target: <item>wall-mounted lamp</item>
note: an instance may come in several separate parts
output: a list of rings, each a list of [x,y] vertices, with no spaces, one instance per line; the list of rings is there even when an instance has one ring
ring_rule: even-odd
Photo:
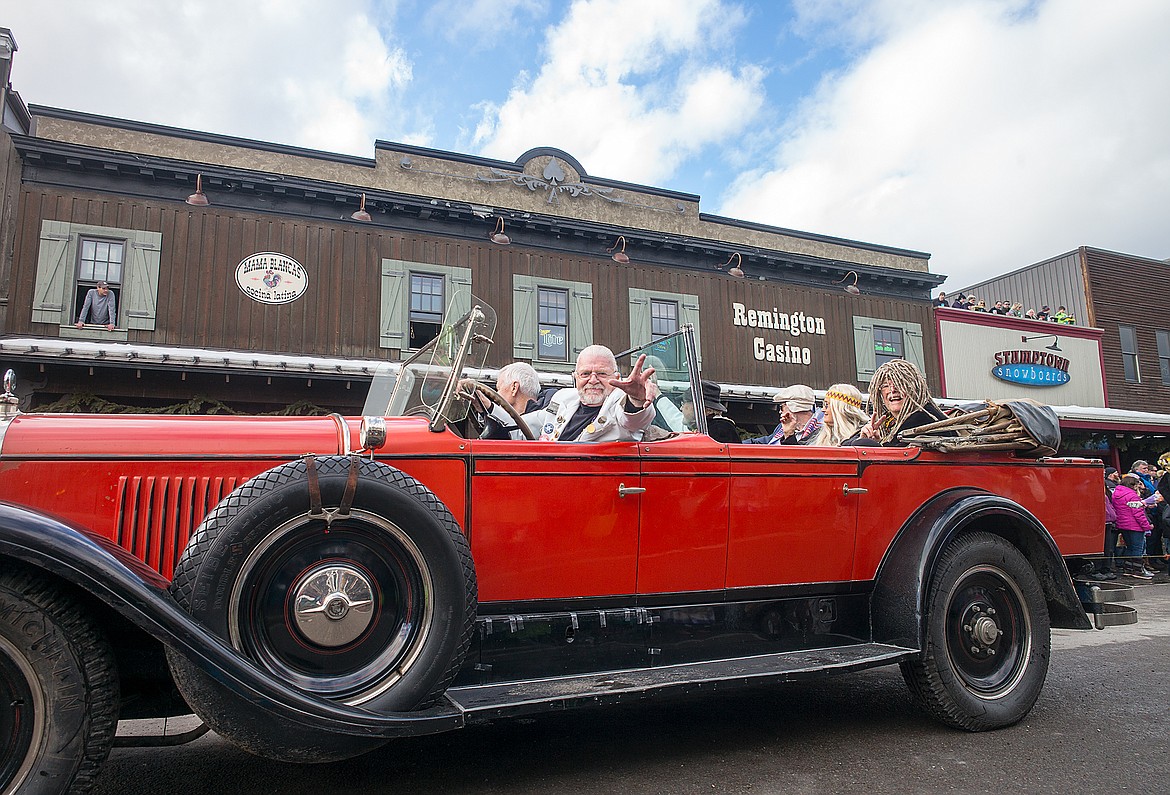
[[[372,221],[371,215],[366,211],[366,194],[362,192],[361,196],[359,209],[350,215],[353,220],[363,222],[368,222]]]
[[[621,264],[630,264],[630,257],[625,253],[626,243],[624,236],[619,235],[613,247],[606,250],[606,253],[612,253],[612,259]],[[620,244],[620,250],[618,248]]]
[[[190,195],[185,200],[187,204],[197,206],[207,206],[211,203],[203,192],[201,182],[201,173],[197,177],[196,192]]]
[[[728,261],[716,269],[721,270],[734,262],[737,264],[731,266],[727,271],[728,275],[742,279],[745,275],[741,267],[742,263],[742,255],[738,252],[733,252],[729,257]]]
[[[490,237],[491,242],[501,245],[509,245],[511,241],[510,237],[504,232],[504,221],[503,217],[498,217],[497,224],[493,233]]]
[[[1054,341],[1051,345],[1045,346],[1046,349],[1060,352],[1062,350],[1058,345],[1059,339],[1058,335],[1050,334],[1044,335],[1024,336],[1020,337],[1022,342],[1028,342],[1034,340],[1052,337]]]
[[[850,271],[841,279],[833,282],[833,284],[840,284],[846,280],[850,276],[854,277],[852,283],[843,286],[842,289],[846,292],[853,296],[859,296],[861,291],[857,286],[858,275],[854,271]]]

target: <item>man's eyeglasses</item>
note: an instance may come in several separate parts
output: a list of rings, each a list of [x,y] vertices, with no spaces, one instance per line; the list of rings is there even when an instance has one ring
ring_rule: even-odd
[[[574,373],[575,377],[580,380],[587,382],[596,377],[600,382],[614,375],[612,371],[602,371],[578,371]]]

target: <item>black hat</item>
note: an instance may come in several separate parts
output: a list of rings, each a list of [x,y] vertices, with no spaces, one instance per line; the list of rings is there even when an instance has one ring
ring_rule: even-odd
[[[107,288],[108,286],[107,282],[103,280],[99,281],[98,281],[96,286],[99,288]]]
[[[724,413],[728,408],[721,402],[721,388],[717,383],[705,380],[701,381],[701,383],[704,405],[706,409]]]
[[[1109,466],[1105,468],[1104,473],[1107,476],[1118,473],[1118,471],[1115,467]]]
[[[719,412],[723,412],[727,411],[727,407],[721,402],[721,388],[717,383],[705,380],[701,380],[701,384],[704,406],[705,410],[709,410]],[[691,390],[687,389],[682,395],[680,403],[694,402]]]

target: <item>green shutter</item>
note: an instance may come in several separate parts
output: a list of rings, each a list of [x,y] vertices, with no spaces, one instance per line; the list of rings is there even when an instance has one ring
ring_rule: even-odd
[[[406,346],[406,309],[404,296],[406,279],[406,264],[399,260],[383,259],[381,270],[381,294],[379,347],[402,351]]]
[[[903,325],[904,345],[904,354],[906,359],[917,366],[925,375],[926,371],[923,338],[920,325],[907,323]]]
[[[513,275],[513,358],[531,361],[535,359],[536,325],[535,285],[528,281],[528,277]]]
[[[869,382],[876,370],[876,358],[874,348],[873,323],[872,319],[854,316],[854,335],[857,378],[858,382]]]
[[[577,355],[586,347],[593,344],[593,332],[592,285],[585,283],[574,283],[569,294],[570,343],[572,347],[570,361],[575,363]]]
[[[694,329],[694,340],[696,351],[697,364],[701,369],[702,359],[702,350],[701,345],[699,299],[697,295],[680,295],[680,325],[692,324]]]
[[[153,331],[156,325],[158,284],[160,268],[161,244],[161,233],[137,231],[128,242],[130,250],[126,273],[123,279],[122,301],[118,308],[118,325],[131,329]]]
[[[641,347],[651,342],[650,303],[650,292],[632,287],[629,291],[630,347],[635,348]]]
[[[76,319],[68,316],[69,301],[69,289],[74,277],[71,258],[67,256],[67,251],[76,249],[75,245],[71,246],[70,224],[63,222],[46,220],[42,222],[39,244],[32,310],[32,322],[65,325]]]
[[[472,294],[471,289],[471,270],[464,268],[442,268],[445,273],[445,285],[447,293],[447,304],[445,308],[448,317],[456,320],[460,318],[470,310]]]

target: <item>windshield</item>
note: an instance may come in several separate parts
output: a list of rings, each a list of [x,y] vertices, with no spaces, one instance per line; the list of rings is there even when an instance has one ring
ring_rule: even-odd
[[[698,373],[690,364],[696,361],[692,327],[688,324],[671,334],[638,348],[630,349],[618,355],[619,364],[632,369],[639,355],[646,354],[645,367],[656,369],[653,378],[661,396],[655,399],[656,418],[653,423],[668,431],[679,432],[695,430],[706,434],[706,419],[704,414]]]
[[[466,292],[452,297],[449,305],[448,316],[434,337],[401,363],[384,363],[377,368],[362,412],[367,416],[426,416],[430,418],[432,429],[439,430],[450,422],[457,422],[465,417],[468,407],[467,401],[458,396],[456,386],[458,379],[470,369],[478,370],[486,360],[496,323],[495,311],[486,303]]]

